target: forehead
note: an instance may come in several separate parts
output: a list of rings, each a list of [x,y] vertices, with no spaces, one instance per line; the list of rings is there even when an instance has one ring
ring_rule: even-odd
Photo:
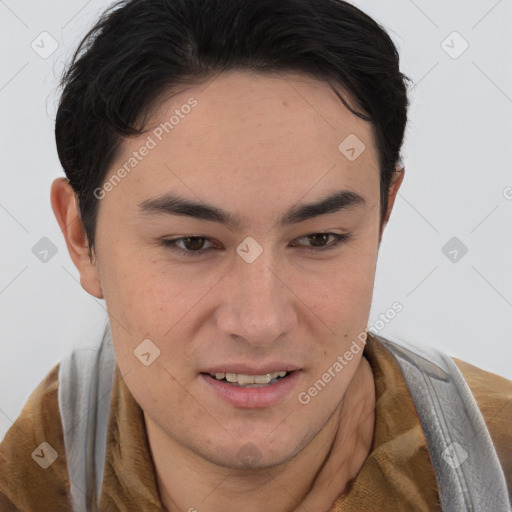
[[[250,72],[232,71],[217,76],[201,84],[189,86],[160,100],[154,109],[143,135],[125,140],[109,172],[108,179],[123,166],[129,170],[121,182],[109,196],[110,200],[122,201],[128,209],[144,200],[170,190],[184,192],[188,197],[206,199],[215,196],[219,202],[241,208],[249,194],[269,204],[293,204],[309,194],[311,199],[332,189],[343,187],[367,197],[378,194],[379,178],[378,161],[371,125],[350,112],[327,83],[301,74],[268,75]],[[358,110],[350,95],[340,90],[347,102]],[[141,158],[141,148],[150,147]]]

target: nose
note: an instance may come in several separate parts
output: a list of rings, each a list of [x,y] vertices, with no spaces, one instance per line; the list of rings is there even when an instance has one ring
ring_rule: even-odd
[[[226,335],[236,338],[243,338],[248,344],[263,346],[271,344],[276,341],[279,337],[291,332],[297,324],[297,314],[296,309],[298,300],[282,271],[276,270],[276,264],[269,259],[264,253],[254,262],[248,263],[239,258],[223,283],[221,293],[223,298],[215,313],[217,328]]]

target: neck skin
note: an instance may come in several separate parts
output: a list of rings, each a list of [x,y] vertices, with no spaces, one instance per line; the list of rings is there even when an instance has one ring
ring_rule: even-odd
[[[340,405],[320,432],[299,454],[284,465],[272,468],[247,472],[219,467],[192,454],[184,448],[171,440],[153,423],[145,416],[146,428],[156,471],[158,485],[162,501],[168,512],[194,511],[195,506],[199,512],[219,512],[227,510],[242,510],[250,512],[290,512],[310,510],[328,512],[337,498],[347,489],[347,484],[358,474],[370,451],[374,431],[376,398],[373,374],[367,359],[363,357]],[[207,488],[213,490],[211,496],[201,503],[194,503],[194,497],[205,496]]]

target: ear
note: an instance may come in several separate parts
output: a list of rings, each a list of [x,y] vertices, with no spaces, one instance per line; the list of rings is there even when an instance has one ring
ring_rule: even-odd
[[[402,164],[396,165],[396,167],[392,177],[388,193],[388,205],[386,213],[384,218],[381,223],[380,231],[379,242],[380,243],[384,229],[386,226],[391,214],[398,191],[401,185],[405,175],[405,168]]]
[[[71,186],[66,178],[56,178],[52,184],[50,198],[53,211],[65,239],[68,251],[73,262],[80,274],[80,282],[82,287],[90,294],[98,298],[103,298],[103,294],[99,277],[99,273],[96,262],[91,261],[89,254],[89,245],[79,212],[75,193]]]

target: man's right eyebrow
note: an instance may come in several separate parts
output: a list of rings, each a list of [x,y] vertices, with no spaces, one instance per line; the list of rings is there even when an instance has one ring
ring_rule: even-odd
[[[143,201],[138,206],[142,214],[164,214],[171,215],[186,216],[202,220],[221,223],[233,228],[237,228],[241,226],[241,220],[237,217],[215,206],[204,203],[193,201],[184,197],[180,197],[172,193],[168,193],[163,195]]]

